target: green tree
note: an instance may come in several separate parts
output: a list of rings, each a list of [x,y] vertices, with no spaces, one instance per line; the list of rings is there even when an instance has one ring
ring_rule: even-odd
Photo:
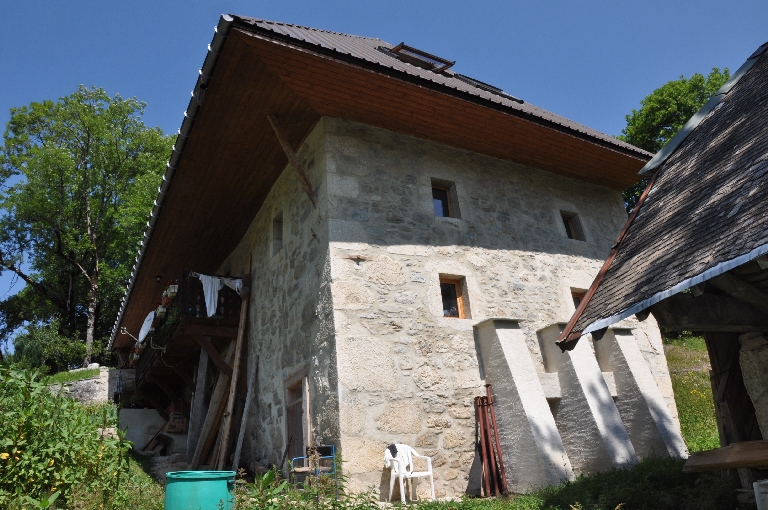
[[[689,78],[682,76],[659,87],[641,101],[641,108],[626,116],[627,124],[618,138],[652,153],[658,152],[731,76],[727,67],[722,71],[714,67],[707,77],[697,73]],[[644,179],[623,191],[624,199],[629,214],[631,212],[647,184],[648,180]]]
[[[107,95],[103,89],[80,87],[76,92],[57,101],[45,101],[12,110],[0,150],[0,177],[5,185],[0,193],[0,270],[11,272],[27,284],[21,292],[0,302],[0,332],[5,338],[20,327],[27,326],[31,334],[40,326],[57,321],[64,337],[77,338],[85,344],[84,364],[90,363],[95,339],[105,337],[115,317],[145,223],[173,141],[158,128],[148,128],[141,120],[145,104],[136,100]]]

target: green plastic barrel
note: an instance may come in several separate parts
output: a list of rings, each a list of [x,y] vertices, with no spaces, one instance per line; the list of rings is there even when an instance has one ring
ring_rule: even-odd
[[[179,471],[166,473],[166,479],[165,510],[230,510],[233,506],[233,495],[235,475],[235,471]]]

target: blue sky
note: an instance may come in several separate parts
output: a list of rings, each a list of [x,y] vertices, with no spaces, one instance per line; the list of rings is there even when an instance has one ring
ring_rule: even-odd
[[[670,80],[719,67],[738,68],[759,45],[768,40],[768,0],[699,1],[479,1],[469,2],[447,1],[217,1],[15,1],[6,0],[0,4],[0,62],[0,122],[5,127],[11,107],[70,94],[79,84],[102,86],[111,94],[140,98],[147,103],[145,123],[173,133],[178,128],[220,13],[233,13],[380,38],[394,44],[403,42],[456,62],[454,70],[489,83],[527,101],[612,135],[619,134],[625,123],[624,118],[650,91]],[[0,297],[19,288],[9,289],[11,278],[4,274],[0,278]]]

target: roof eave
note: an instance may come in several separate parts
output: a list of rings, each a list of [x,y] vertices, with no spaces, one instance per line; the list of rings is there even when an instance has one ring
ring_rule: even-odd
[[[204,100],[206,91],[216,66],[217,61],[227,39],[233,23],[233,17],[225,14],[220,17],[218,24],[214,29],[214,34],[201,68],[180,128],[160,186],[158,190],[158,195],[155,201],[130,277],[109,341],[108,350],[112,349],[146,253],[148,247],[152,239],[153,232],[173,180],[176,168],[181,158],[185,146]]]

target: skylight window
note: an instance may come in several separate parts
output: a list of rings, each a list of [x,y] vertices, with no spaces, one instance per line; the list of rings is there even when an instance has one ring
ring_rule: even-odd
[[[447,70],[455,64],[455,61],[449,61],[440,57],[430,54],[413,47],[408,46],[403,43],[402,42],[388,51],[392,53],[400,60],[435,72],[441,72]]]

